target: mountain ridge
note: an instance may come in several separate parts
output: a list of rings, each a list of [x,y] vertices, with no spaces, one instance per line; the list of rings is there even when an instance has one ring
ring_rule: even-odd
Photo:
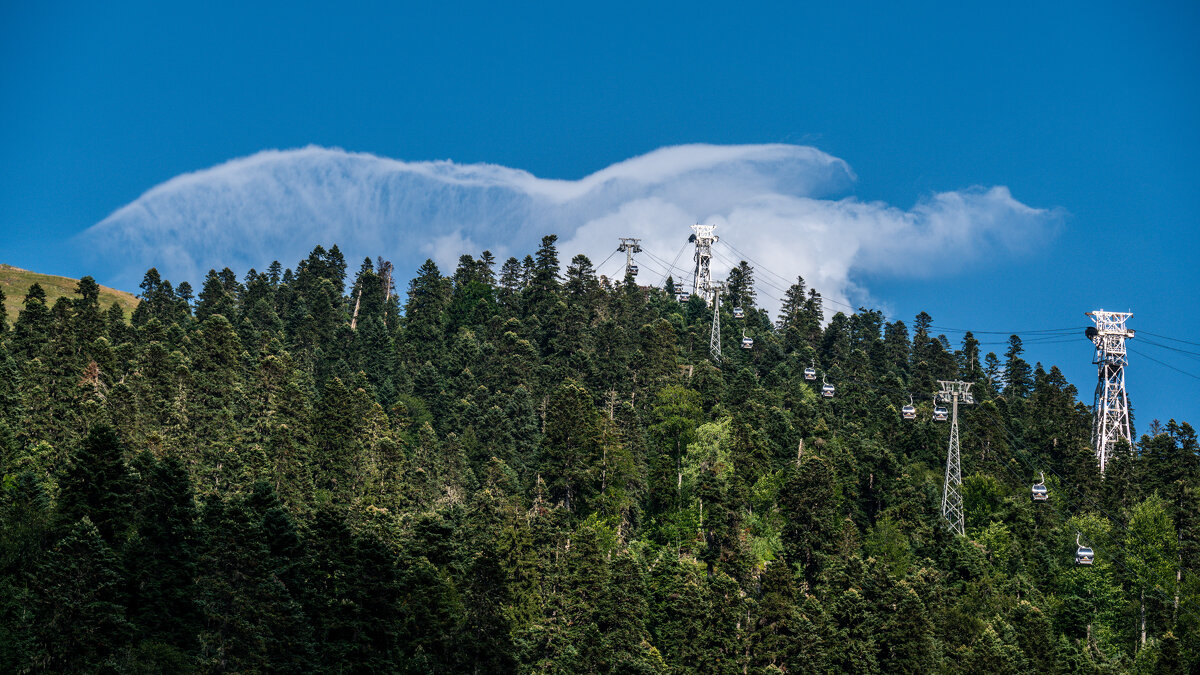
[[[32,271],[6,264],[0,262],[0,285],[5,297],[3,307],[10,322],[15,320],[22,307],[23,300],[30,286],[34,283],[40,284],[47,294],[47,304],[51,306],[61,297],[74,297],[78,279]],[[101,285],[100,304],[107,309],[115,301],[120,305],[128,318],[140,302],[135,294]]]

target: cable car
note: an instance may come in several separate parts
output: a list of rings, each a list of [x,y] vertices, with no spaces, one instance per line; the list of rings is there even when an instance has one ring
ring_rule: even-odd
[[[903,419],[908,420],[916,419],[917,413],[914,403],[910,394],[910,403],[904,406],[901,410]]]
[[[685,303],[689,301],[691,296],[690,292],[684,292],[677,295],[677,300],[681,303]]]
[[[935,406],[932,419],[934,421],[945,422],[948,418],[948,414],[947,409],[943,406]]]
[[[674,292],[678,295],[683,294],[684,290],[683,291],[684,287],[682,282],[674,282]]]
[[[813,365],[805,368],[803,372],[805,381],[806,380],[812,381],[816,379],[815,360],[813,360]]]
[[[1080,535],[1077,531],[1077,549],[1075,557],[1075,564],[1078,566],[1091,566],[1094,561],[1094,551],[1089,547],[1083,546],[1080,542]]]
[[[1044,483],[1044,472],[1042,472],[1040,481],[1031,487],[1031,497],[1033,501],[1046,501],[1048,498],[1048,490]]]
[[[742,307],[734,307],[732,311],[734,319],[744,319],[744,311]]]
[[[639,271],[638,265],[631,265],[628,269],[628,273],[633,276],[637,276]]]
[[[835,393],[835,389],[834,385],[827,382],[823,376],[823,385],[821,391],[821,395],[826,398],[832,398]]]
[[[745,330],[743,330],[743,336],[741,342],[741,347],[744,349],[751,349],[753,346],[753,339],[745,335]]]

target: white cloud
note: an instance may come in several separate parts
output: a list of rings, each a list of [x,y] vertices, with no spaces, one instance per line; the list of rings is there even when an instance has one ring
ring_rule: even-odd
[[[361,257],[380,255],[395,261],[401,276],[430,256],[449,274],[460,255],[490,249],[500,258],[532,252],[542,234],[558,233],[562,261],[582,252],[598,264],[614,250],[617,236],[642,236],[646,253],[640,257],[643,283],[658,282],[684,245],[694,221],[718,225],[713,271],[722,278],[731,263],[748,256],[758,263],[759,292],[767,306],[798,273],[832,300],[864,302],[865,291],[854,286],[858,274],[930,275],[984,256],[1023,253],[1052,235],[1058,214],[1019,203],[1002,186],[933,194],[909,209],[844,197],[856,179],[847,163],[811,147],[778,144],[735,146],[690,145],[665,148],[616,164],[576,181],[542,179],[522,170],[487,164],[461,165],[449,161],[409,162],[318,147],[260,153],[172,179],[152,189],[81,234],[79,242],[111,264],[113,284],[135,288],[146,268],[157,266],[166,279],[198,281],[209,268],[263,269],[273,258],[292,266],[317,244],[339,244],[353,269]],[[679,268],[690,268],[693,258],[689,249],[677,257]],[[620,270],[616,255],[600,270],[611,274]]]

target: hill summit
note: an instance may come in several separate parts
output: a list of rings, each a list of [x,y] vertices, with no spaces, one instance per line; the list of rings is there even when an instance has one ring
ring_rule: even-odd
[[[5,297],[4,308],[10,321],[15,320],[22,307],[22,302],[30,286],[35,283],[40,284],[46,293],[48,305],[52,305],[60,297],[70,297],[75,295],[78,279],[29,271],[5,264],[0,264],[0,285]],[[139,303],[138,298],[131,293],[107,287],[101,285],[100,302],[104,308],[117,301],[128,317]]]

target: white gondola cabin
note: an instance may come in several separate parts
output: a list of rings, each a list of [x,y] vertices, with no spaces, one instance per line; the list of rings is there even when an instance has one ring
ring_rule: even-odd
[[[948,419],[948,413],[947,409],[943,406],[935,406],[932,417],[933,421],[943,422]]]
[[[1040,481],[1031,487],[1031,497],[1033,501],[1046,501],[1048,498],[1048,490],[1044,483],[1044,473],[1042,473]]]
[[[745,315],[742,307],[734,307],[732,311],[734,319],[743,319]]]
[[[805,380],[814,381],[816,378],[817,373],[815,367],[815,359],[810,367],[806,367],[803,372],[804,378]]]
[[[751,349],[754,343],[753,339],[745,335],[745,331],[743,329],[743,334],[741,342],[741,347],[744,349]]]
[[[639,271],[638,265],[630,265],[628,269],[629,274],[633,276],[637,276]]]
[[[821,395],[826,398],[832,398],[835,394],[835,386],[823,378],[823,385],[821,391]]]
[[[1089,547],[1083,546],[1080,541],[1080,535],[1077,531],[1076,544],[1077,542],[1077,549],[1075,557],[1075,564],[1078,566],[1091,566],[1094,562],[1094,551]]]

